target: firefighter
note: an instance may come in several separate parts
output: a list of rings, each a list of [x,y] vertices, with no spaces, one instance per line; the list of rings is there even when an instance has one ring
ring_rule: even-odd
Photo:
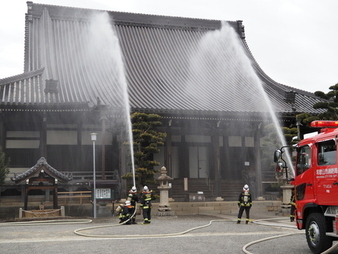
[[[243,188],[243,190],[239,196],[238,204],[239,210],[237,224],[240,224],[242,215],[243,215],[244,209],[246,213],[246,224],[250,223],[249,222],[250,208],[251,210],[252,204],[252,199],[251,195],[249,191],[249,187],[246,183]]]
[[[142,209],[143,213],[143,218],[144,220],[142,224],[150,224],[151,222],[151,205],[152,207],[151,201],[153,197],[152,193],[147,186],[144,186],[141,196],[140,201],[140,205]]]
[[[127,225],[131,224],[130,216],[132,215],[130,213],[131,205],[130,201],[127,200],[125,203],[126,204],[121,204],[116,208],[115,213],[119,215],[119,219],[120,219],[119,223],[127,224]]]
[[[119,204],[115,210],[114,215],[118,215],[119,217],[119,223],[122,223],[122,215],[121,213],[123,212],[123,208],[124,204]]]
[[[139,201],[139,199],[137,195],[137,190],[135,186],[133,186],[130,190],[128,194],[127,201],[128,199],[131,203],[132,208],[131,209],[131,217],[132,215],[131,223],[133,224],[137,224],[136,221],[136,213],[135,211],[136,207],[136,203],[140,202]]]
[[[296,203],[295,200],[294,187],[292,190],[290,201],[290,206],[291,204],[290,211],[290,221],[293,222],[294,222],[295,218]]]

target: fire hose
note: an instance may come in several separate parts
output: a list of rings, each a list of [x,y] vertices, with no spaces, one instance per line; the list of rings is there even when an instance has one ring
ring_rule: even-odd
[[[257,240],[249,243],[244,246],[243,245],[242,251],[247,254],[253,254],[253,253],[246,250],[249,246],[265,241],[272,240],[272,239],[284,237],[293,235],[302,234],[305,232],[296,232],[294,233],[285,234],[281,235],[273,236]],[[328,254],[332,251],[336,249],[338,249],[338,242],[331,247],[325,251],[320,254]],[[271,223],[264,223],[264,225],[276,226],[275,224]],[[260,221],[264,221],[264,219],[262,220],[257,220]]]
[[[122,235],[124,236],[118,235],[100,235],[90,234],[80,233],[80,231],[90,230],[93,229],[109,227],[113,227],[123,225],[129,221],[135,216],[137,209],[137,202],[135,206],[135,211],[129,219],[121,223],[112,225],[107,225],[90,227],[82,228],[75,230],[74,229],[74,233],[80,236],[88,237],[107,238],[119,238],[123,237],[134,238],[139,238],[160,237],[172,237],[181,235],[186,234],[192,231],[210,226],[213,222],[221,222],[230,221],[228,220],[212,220],[207,224],[195,227],[181,232],[165,234],[155,234],[143,235],[145,234],[139,235]]]
[[[215,222],[228,222],[229,220],[222,219],[216,220],[210,220],[208,224],[203,225],[191,228],[187,230],[181,232],[165,234],[133,235],[97,235],[93,234],[79,233],[82,231],[100,228],[113,227],[123,225],[132,219],[135,215],[137,211],[137,202],[136,204],[134,213],[125,221],[121,223],[117,224],[109,225],[97,226],[82,228],[74,230],[74,234],[85,237],[104,238],[119,238],[123,237],[134,238],[139,238],[162,237],[173,237],[183,235],[198,229],[204,228],[209,226]],[[49,224],[62,225],[72,223],[77,223],[81,224],[86,223],[92,223],[92,219],[62,219],[58,220],[53,220],[33,221],[13,222],[3,223],[5,224],[0,223],[0,226],[15,225],[25,225],[29,226],[38,225]],[[293,233],[278,235],[265,238],[250,242],[243,246],[242,251],[247,254],[254,254],[247,250],[248,247],[258,243],[278,238],[290,236],[299,234],[303,234],[303,232],[297,232]],[[325,251],[320,254],[328,254],[332,251],[338,249],[338,242],[331,247]],[[276,226],[276,224],[272,223],[264,223],[264,225]]]
[[[249,243],[244,246],[243,245],[242,251],[247,254],[253,254],[253,253],[246,250],[249,246],[265,241],[271,240],[272,239],[284,237],[299,234],[303,234],[303,232],[299,232],[295,233],[292,233],[280,235],[269,237],[262,239],[257,240]],[[338,248],[338,242],[331,247],[325,251],[320,254],[328,254],[332,251]]]

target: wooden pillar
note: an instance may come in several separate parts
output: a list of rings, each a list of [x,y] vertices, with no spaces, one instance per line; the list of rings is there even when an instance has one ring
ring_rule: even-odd
[[[42,116],[41,128],[40,133],[40,156],[46,158],[47,160],[47,117],[45,111]]]
[[[102,172],[102,180],[105,180],[106,178],[105,172],[106,168],[106,154],[105,150],[106,130],[106,116],[101,116],[101,120],[102,138],[101,150],[102,166],[101,170]]]
[[[113,132],[112,135],[112,148],[111,146],[112,151],[111,156],[112,156],[111,161],[112,159],[112,170],[115,170],[120,168],[120,147],[124,144],[120,144],[122,143],[118,141],[118,136],[117,134]]]
[[[6,134],[4,121],[5,117],[3,112],[0,112],[0,145],[2,148],[3,152],[5,152],[6,138]]]
[[[168,175],[172,176],[173,171],[172,166],[172,144],[171,138],[172,136],[170,130],[169,130],[166,132],[167,134],[165,145],[165,165],[167,169],[168,173]]]
[[[215,190],[215,196],[217,197],[221,197],[221,182],[220,163],[220,154],[219,137],[218,132],[214,131],[211,137],[212,149],[212,155],[214,168]]]
[[[58,196],[57,189],[57,185],[54,186],[53,199],[53,208],[56,209],[58,208]]]
[[[21,202],[25,202],[25,193],[26,185],[21,185],[21,195],[20,200]]]
[[[81,171],[83,170],[82,155],[82,129],[83,125],[81,120],[78,120],[77,127],[77,151],[76,166],[76,170]]]
[[[26,185],[25,188],[25,195],[24,206],[24,210],[27,210],[28,208],[28,198],[29,186]]]
[[[241,160],[240,164],[241,162],[241,167],[240,167],[243,173],[243,169],[245,172],[247,169],[245,165],[245,163],[247,159],[245,139],[245,137],[242,133],[241,136]]]
[[[179,165],[180,169],[179,176],[180,178],[189,177],[189,148],[186,142],[185,141],[185,135],[181,135],[181,142],[179,148]]]
[[[229,136],[228,135],[224,135],[223,138],[223,146],[225,161],[225,177],[228,178],[231,174],[230,156],[229,140]]]
[[[261,133],[261,123],[259,123],[255,131],[254,141],[255,159],[256,159],[255,164],[256,179],[257,197],[262,197],[263,193],[262,181],[261,158],[261,149],[260,145]]]

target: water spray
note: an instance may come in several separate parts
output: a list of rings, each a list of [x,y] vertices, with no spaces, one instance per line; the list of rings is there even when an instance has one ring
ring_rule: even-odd
[[[94,66],[97,66],[97,73],[109,73],[109,76],[105,76],[102,81],[105,85],[105,90],[113,90],[113,93],[116,94],[116,98],[110,99],[113,106],[119,108],[123,107],[123,111],[126,121],[126,130],[130,147],[131,160],[133,179],[133,185],[136,186],[135,177],[135,168],[133,144],[132,126],[130,116],[130,106],[128,92],[128,87],[126,79],[125,69],[123,59],[122,52],[119,41],[113,26],[112,26],[108,12],[97,12],[91,18],[89,29],[90,38],[88,38],[88,49],[85,58],[88,61],[92,61]],[[100,76],[95,76],[95,72],[90,78],[97,77],[97,79],[92,81],[95,83],[99,82]],[[95,94],[94,89],[92,94]]]
[[[232,102],[228,107],[228,111],[253,113],[262,112],[263,119],[267,116],[271,119],[282,147],[287,145],[278,120],[275,113],[275,109],[272,102],[264,89],[264,84],[255,71],[253,64],[244,48],[246,47],[234,29],[225,21],[223,21],[220,29],[208,32],[201,38],[195,51],[190,58],[189,74],[186,86],[186,91],[198,101],[200,105],[215,105],[214,98],[224,98],[218,103]],[[195,85],[202,82],[209,85],[197,90]],[[246,102],[243,106],[243,100],[233,100],[238,96],[243,96]],[[286,152],[288,164],[292,167],[290,155]],[[240,95],[238,92],[239,88],[241,91]],[[221,88],[219,84],[224,84]]]

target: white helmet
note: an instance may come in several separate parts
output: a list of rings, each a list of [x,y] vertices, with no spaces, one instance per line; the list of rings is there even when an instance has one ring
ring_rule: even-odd
[[[150,189],[146,186],[144,186],[143,189],[144,192],[148,192],[149,190]]]
[[[136,187],[134,186],[133,186],[130,191],[132,193],[136,193],[137,191]]]
[[[131,203],[128,199],[126,202],[125,200],[125,205],[128,206],[132,205],[131,204]]]
[[[243,191],[249,191],[249,187],[246,183],[243,188]]]

